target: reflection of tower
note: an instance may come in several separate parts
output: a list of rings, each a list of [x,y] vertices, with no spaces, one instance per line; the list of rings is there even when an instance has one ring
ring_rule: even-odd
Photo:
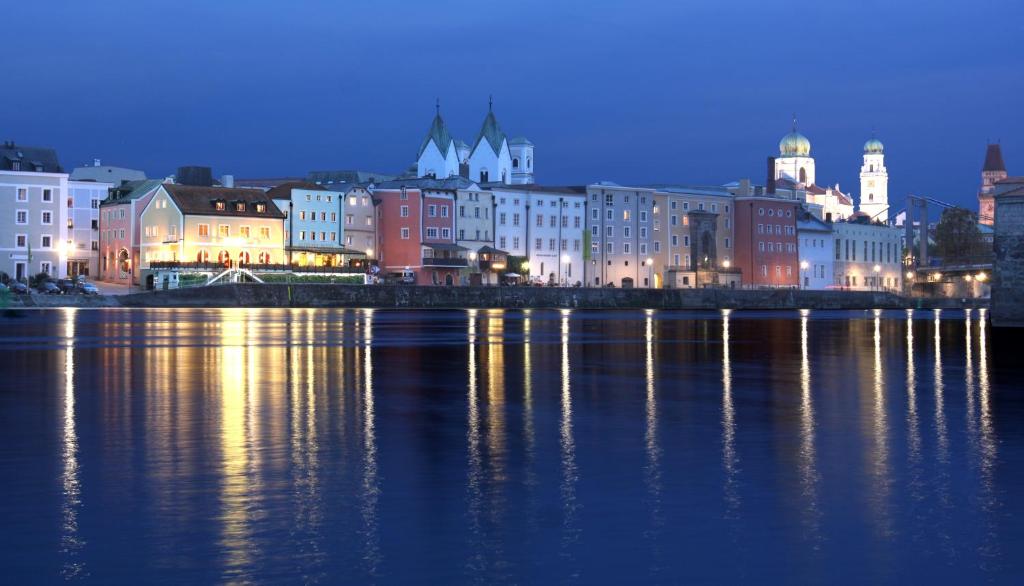
[[[888,223],[889,209],[887,192],[888,186],[888,175],[884,163],[884,147],[881,141],[873,137],[864,144],[863,164],[860,174],[860,201],[859,210],[865,213],[873,220]]]
[[[806,186],[815,184],[815,161],[810,155],[811,145],[808,139],[797,131],[796,119],[794,115],[792,131],[781,139],[779,144],[780,156],[776,161],[775,170],[775,179],[785,178],[795,183],[800,183]]]
[[[981,223],[988,225],[994,225],[995,208],[993,196],[996,182],[1005,179],[1008,175],[1004,164],[1000,144],[988,144],[982,172],[982,181],[978,196],[979,205],[978,216]]]

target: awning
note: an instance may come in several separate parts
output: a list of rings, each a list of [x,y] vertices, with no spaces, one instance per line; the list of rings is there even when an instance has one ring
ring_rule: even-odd
[[[315,247],[309,246],[297,247],[293,246],[286,249],[292,252],[301,252],[321,254],[326,254],[355,255],[366,256],[365,251],[354,250],[341,247]]]
[[[430,248],[434,250],[447,251],[458,252],[470,250],[460,245],[449,243],[421,243],[422,246]]]
[[[510,254],[508,252],[501,250],[495,248],[490,246],[482,246],[478,251],[479,254],[504,255],[507,256]]]

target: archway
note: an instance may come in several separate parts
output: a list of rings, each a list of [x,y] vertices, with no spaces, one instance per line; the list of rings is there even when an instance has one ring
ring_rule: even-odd
[[[453,275],[451,273],[447,273],[445,276],[445,285],[450,286],[452,286],[454,283]]]
[[[260,264],[270,264],[270,257],[269,253],[265,252],[260,252],[258,258]]]
[[[201,263],[205,263],[209,262],[209,250],[203,249],[197,252],[197,262]]]
[[[118,253],[117,262],[120,278],[124,279],[128,277],[130,271],[129,252],[125,249],[121,249]]]
[[[250,255],[248,251],[242,250],[238,255],[238,267],[244,266],[249,264],[250,260]]]
[[[226,268],[230,267],[231,261],[230,253],[225,250],[221,250],[218,254],[218,264]]]
[[[799,171],[799,182],[802,183],[806,183],[807,181],[807,173],[805,168],[801,167]]]

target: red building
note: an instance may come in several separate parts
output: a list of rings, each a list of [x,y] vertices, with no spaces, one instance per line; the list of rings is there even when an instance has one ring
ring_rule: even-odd
[[[743,283],[755,286],[795,287],[799,285],[799,262],[797,228],[798,202],[769,196],[752,196],[735,198],[735,264],[742,272]]]
[[[422,285],[457,285],[461,283],[461,274],[468,266],[467,249],[456,244],[454,221],[454,192],[444,189],[432,188],[430,180],[397,180],[382,183],[374,190],[378,227],[378,251],[379,265],[385,274],[412,272],[416,283]]]

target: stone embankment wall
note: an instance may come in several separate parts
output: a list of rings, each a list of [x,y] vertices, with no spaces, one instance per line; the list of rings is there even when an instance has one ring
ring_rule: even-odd
[[[1024,327],[1024,195],[1007,195],[996,195],[995,254],[992,287],[992,321],[994,326]]]
[[[701,309],[737,308],[750,309],[855,309],[931,307],[890,293],[877,292],[806,291],[785,289],[767,290],[683,289],[668,290],[634,289],[593,289],[514,287],[436,287],[339,285],[233,284],[219,286],[143,293],[119,297],[120,305],[130,307],[365,307],[388,308],[610,308]]]

